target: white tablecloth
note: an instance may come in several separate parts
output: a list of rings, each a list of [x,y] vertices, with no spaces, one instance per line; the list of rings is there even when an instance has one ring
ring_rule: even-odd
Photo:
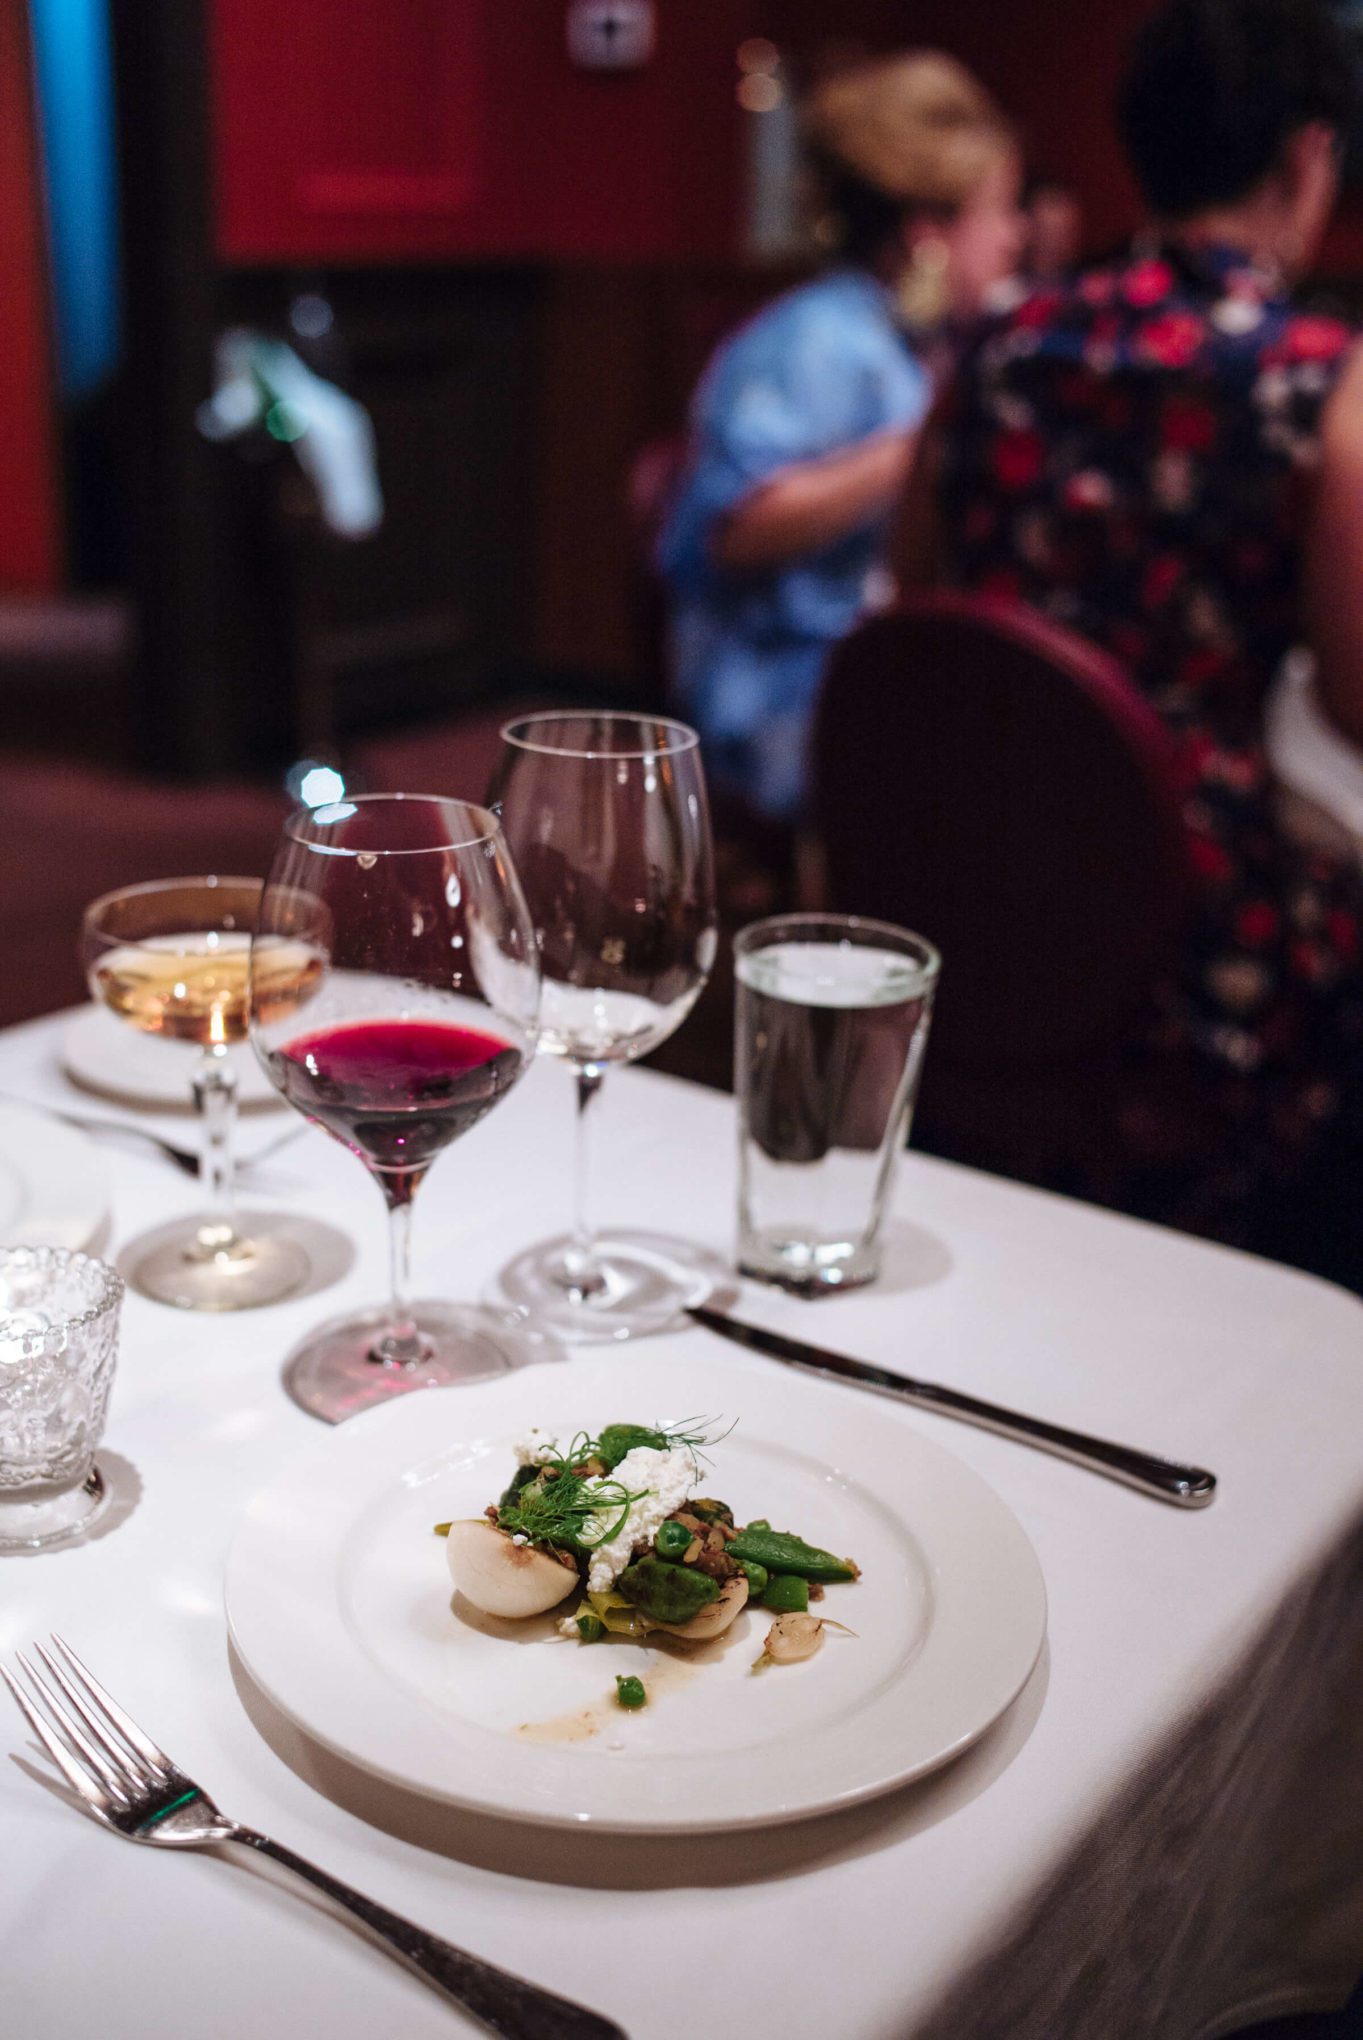
[[[320,1436],[278,1387],[280,1356],[317,1318],[382,1293],[385,1267],[380,1201],[351,1160],[312,1132],[249,1184],[258,1200],[290,1203],[353,1242],[355,1263],[328,1291],[240,1317],[189,1317],[130,1296],[103,1460],[119,1490],[105,1533],[70,1549],[0,1561],[0,1651],[58,1630],[223,1806],[446,1937],[612,2013],[636,2040],[696,2034],[801,2040],[1067,2040],[1199,2040],[1280,2011],[1341,2003],[1363,1963],[1363,1319],[1357,1300],[1300,1275],[916,1156],[902,1170],[885,1279],[872,1289],[814,1307],[745,1284],[746,1314],[1061,1421],[1213,1466],[1223,1489],[1210,1511],[1188,1515],[994,1436],[925,1415],[908,1418],[973,1465],[1013,1507],[1038,1549],[1050,1596],[1049,1643],[1030,1685],[997,1728],[947,1772],[877,1803],[805,1826],[682,1842],[560,1836],[458,1816],[370,1783],[279,1721],[229,1658],[222,1607],[223,1562],[245,1501]],[[45,2040],[148,2040],[447,2035],[464,2023],[427,1988],[303,1898],[228,1860],[133,1848],[82,1820],[10,1761],[0,1767],[0,2029]],[[417,1206],[417,1286],[476,1294],[516,1247],[562,1228],[569,1194],[570,1101],[563,1071],[545,1065],[434,1171]],[[732,1105],[725,1099],[640,1072],[610,1078],[597,1131],[601,1218],[682,1231],[727,1252],[734,1192]],[[113,1246],[185,1208],[186,1182],[157,1158],[103,1146],[115,1187]],[[52,1021],[0,1035],[0,1090],[69,1104]],[[4,1747],[24,1748],[17,1714]]]

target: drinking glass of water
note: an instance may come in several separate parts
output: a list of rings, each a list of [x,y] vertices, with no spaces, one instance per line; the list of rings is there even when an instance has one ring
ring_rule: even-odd
[[[900,1151],[908,1138],[940,965],[939,954],[924,938],[891,924],[842,915],[794,914],[754,923],[736,936],[736,1085],[740,1124],[739,1261],[742,1272],[811,1294],[868,1283],[878,1274],[880,1234]]]

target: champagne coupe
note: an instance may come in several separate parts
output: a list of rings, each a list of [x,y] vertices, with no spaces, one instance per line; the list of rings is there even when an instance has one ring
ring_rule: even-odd
[[[617,1338],[659,1328],[728,1272],[697,1249],[637,1234],[597,1237],[588,1216],[588,1123],[607,1066],[636,1060],[662,1044],[684,1020],[706,982],[716,950],[712,839],[698,737],[684,723],[645,715],[559,711],[509,722],[491,792],[530,903],[543,970],[540,1050],[563,1059],[575,1075],[577,1105],[576,1213],[572,1236],[531,1250],[502,1272],[502,1290],[555,1332],[571,1339]]]
[[[325,1324],[298,1347],[285,1365],[285,1386],[300,1405],[333,1423],[397,1393],[483,1377],[543,1355],[514,1313],[409,1297],[410,1226],[415,1193],[442,1149],[477,1124],[520,1078],[536,1047],[539,974],[533,927],[496,818],[480,806],[438,797],[372,794],[298,812],[287,822],[268,878],[251,956],[250,1035],[266,1073],[288,1102],[357,1156],[375,1178],[389,1212],[391,1295],[388,1303]],[[318,980],[305,1015],[280,1011],[272,991],[279,957],[302,945],[318,958]]]
[[[201,1177],[208,1214],[132,1248],[131,1280],[145,1295],[189,1309],[228,1310],[269,1304],[295,1291],[308,1276],[308,1259],[298,1243],[267,1229],[245,1237],[236,1224],[233,1195],[233,1141],[238,1081],[226,1051],[246,1039],[249,946],[262,892],[259,878],[204,876],[136,884],[104,895],[88,906],[82,924],[81,957],[92,994],[128,1024],[147,1034],[194,1043],[201,1051],[190,1082],[201,1126]],[[304,942],[280,945],[257,995],[282,1019],[292,1015],[309,998],[321,970],[318,957]]]

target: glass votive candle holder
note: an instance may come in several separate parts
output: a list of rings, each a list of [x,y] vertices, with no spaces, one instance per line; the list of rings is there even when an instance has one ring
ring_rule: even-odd
[[[83,1532],[96,1520],[108,1498],[93,1455],[101,1437],[116,1359],[123,1278],[103,1261],[76,1251],[47,1247],[0,1248],[0,1552],[38,1548]]]

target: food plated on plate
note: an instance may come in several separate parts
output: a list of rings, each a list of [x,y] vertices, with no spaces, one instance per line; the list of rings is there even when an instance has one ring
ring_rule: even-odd
[[[455,1587],[481,1613],[513,1622],[544,1614],[578,1596],[557,1626],[563,1638],[585,1645],[612,1637],[636,1640],[666,1638],[690,1646],[712,1643],[727,1633],[746,1606],[774,1615],[755,1669],[808,1659],[822,1646],[825,1629],[844,1627],[810,1611],[829,1585],[855,1582],[859,1566],[756,1517],[740,1525],[728,1503],[700,1493],[704,1448],[717,1441],[694,1423],[660,1427],[614,1422],[595,1435],[580,1431],[565,1444],[536,1430],[518,1445],[512,1481],[481,1517],[439,1525]],[[617,1679],[617,1703],[628,1709],[645,1703],[639,1679]]]
[[[235,1542],[226,1587],[233,1640],[253,1683],[308,1734],[379,1778],[445,1803],[570,1832],[701,1833],[804,1818],[898,1787],[959,1754],[1019,1693],[1045,1640],[1045,1590],[1036,1556],[1014,1516],[980,1477],[896,1410],[818,1381],[735,1361],[706,1336],[682,1333],[662,1351],[608,1352],[404,1398],[330,1431],[253,1503]],[[499,1510],[533,1426],[566,1457],[579,1428],[598,1438],[620,1416],[680,1433],[687,1411],[724,1412],[733,1430],[700,1449],[681,1506],[720,1496],[746,1531],[770,1523],[861,1569],[859,1580],[809,1581],[809,1618],[824,1621],[824,1646],[808,1662],[751,1668],[777,1615],[756,1591],[716,1642],[691,1643],[662,1631],[571,1641],[558,1632],[588,1601],[590,1558],[570,1552],[554,1606],[525,1620],[485,1614],[453,1586],[438,1520]],[[648,1703],[636,1712],[620,1707],[616,1676],[640,1680]],[[846,1622],[856,1639],[833,1630],[828,1614]]]

